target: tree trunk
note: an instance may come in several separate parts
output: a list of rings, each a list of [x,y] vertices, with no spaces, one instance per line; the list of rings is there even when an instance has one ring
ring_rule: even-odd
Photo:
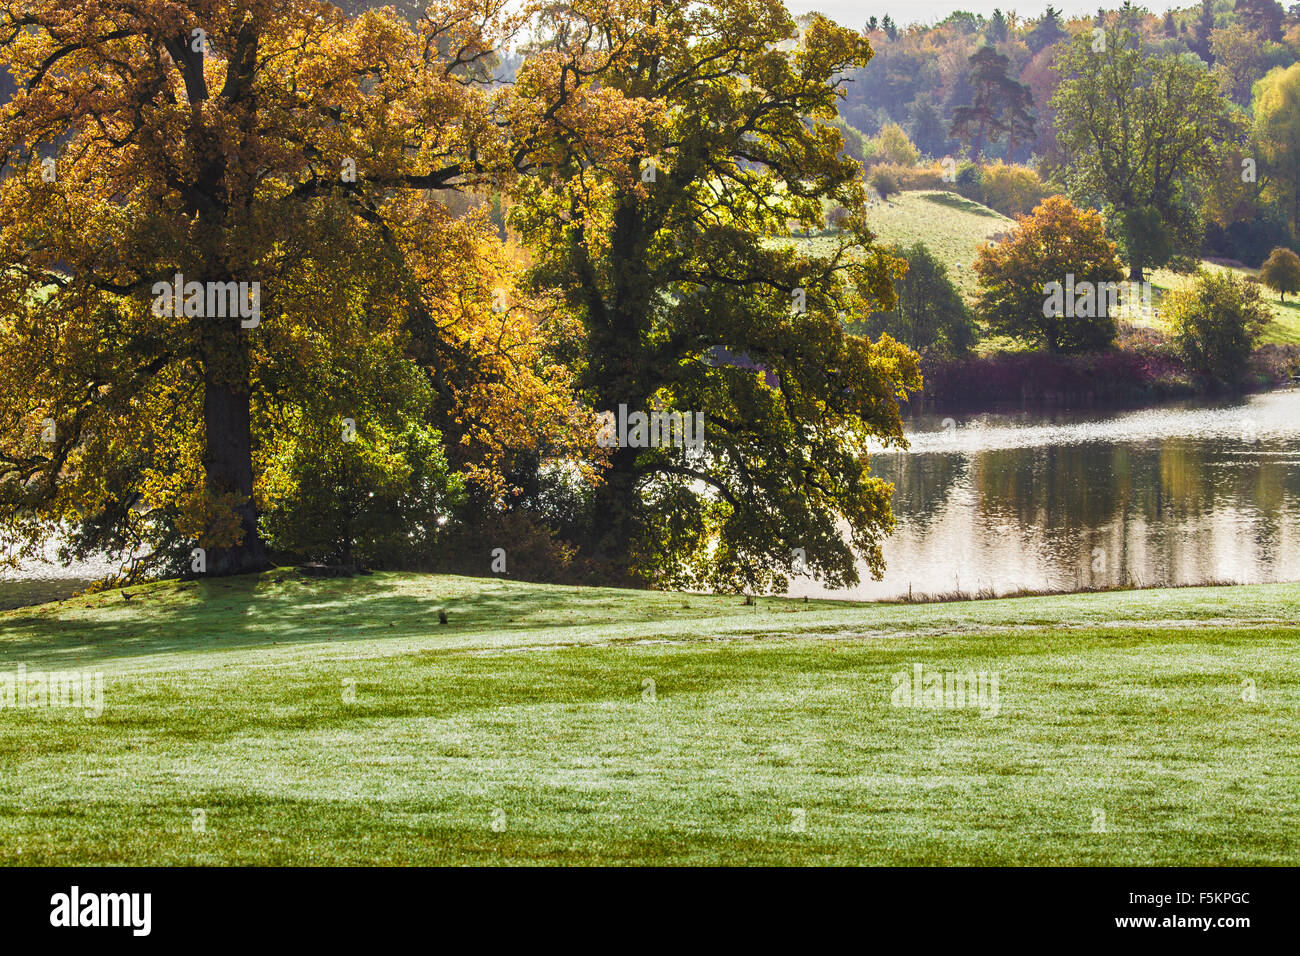
[[[250,390],[248,386],[248,344],[237,321],[207,318],[199,321],[212,324],[205,329],[204,384],[204,420],[206,441],[203,459],[206,490],[213,496],[236,496],[235,510],[239,520],[241,538],[234,546],[209,549],[207,556],[207,574],[223,575],[265,571],[270,565],[258,528],[258,516],[253,497]]]
[[[640,449],[623,447],[614,450],[609,469],[605,472],[602,484],[595,489],[592,515],[597,523],[591,536],[591,552],[610,577],[609,583],[616,586],[634,583],[630,571],[631,563],[629,550],[638,532],[635,510],[638,502],[636,464]]]
[[[1130,281],[1140,282],[1144,281],[1144,264],[1135,261],[1131,263],[1129,277]]]

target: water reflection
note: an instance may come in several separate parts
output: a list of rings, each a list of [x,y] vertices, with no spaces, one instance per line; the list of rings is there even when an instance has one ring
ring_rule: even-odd
[[[1217,581],[1257,582],[1300,579],[1300,389],[1263,394],[1231,405],[1166,407],[1111,415],[1014,413],[918,419],[909,434],[911,450],[878,454],[873,463],[878,473],[895,483],[896,532],[885,544],[886,576],[836,596],[873,599],[964,590],[1064,589],[1087,586],[1196,584]],[[792,593],[820,595],[832,593],[804,584]]]

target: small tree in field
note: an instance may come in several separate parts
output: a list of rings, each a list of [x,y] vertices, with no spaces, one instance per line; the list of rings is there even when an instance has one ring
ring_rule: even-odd
[[[1278,247],[1273,249],[1269,257],[1263,264],[1260,271],[1260,278],[1263,283],[1280,294],[1281,301],[1285,302],[1285,295],[1289,292],[1294,294],[1300,291],[1300,256],[1290,249]]]
[[[900,192],[899,183],[893,174],[883,169],[877,169],[869,176],[869,184],[883,200],[887,200],[890,196]]]
[[[1214,273],[1200,270],[1193,284],[1170,293],[1165,297],[1162,308],[1176,346],[1187,365],[1223,383],[1233,384],[1242,378],[1256,342],[1271,317],[1263,302],[1259,287],[1228,272]]]
[[[1095,211],[1078,209],[1064,196],[1052,196],[1040,203],[1030,216],[1020,219],[1012,235],[1002,242],[979,250],[974,266],[980,284],[976,310],[992,331],[1026,338],[1054,352],[1077,352],[1108,347],[1116,337],[1116,322],[1111,310],[1123,271],[1114,244],[1106,238],[1101,219]]]
[[[888,163],[905,167],[914,167],[920,158],[920,151],[911,141],[904,130],[896,123],[886,123],[875,140],[878,154]]]

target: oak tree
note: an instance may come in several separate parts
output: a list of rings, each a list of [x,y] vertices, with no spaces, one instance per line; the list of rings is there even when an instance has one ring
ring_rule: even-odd
[[[508,282],[482,219],[453,216],[437,193],[498,186],[568,150],[617,153],[627,128],[618,93],[590,84],[606,51],[555,46],[508,87],[491,82],[494,51],[522,20],[501,0],[436,1],[414,24],[386,9],[349,18],[332,5],[304,0],[16,0],[0,10],[0,50],[19,89],[0,110],[0,358],[0,513],[9,537],[32,548],[52,532],[71,535],[77,549],[149,554],[159,568],[188,558],[191,544],[203,549],[208,573],[252,572],[268,564],[259,525],[271,455],[304,412],[345,417],[364,403],[366,343],[378,344],[384,361],[414,360],[428,377],[434,397],[422,424],[440,429],[460,470],[490,469],[495,447],[518,436],[535,446],[567,411],[562,372],[547,367],[518,313],[493,307],[493,293]]]
[[[597,411],[703,413],[705,448],[698,456],[673,446],[611,448],[608,474],[566,533],[621,580],[645,578],[719,588],[776,586],[801,570],[839,586],[856,580],[858,558],[876,575],[883,569],[879,542],[892,523],[889,486],[869,468],[870,442],[902,442],[899,398],[919,385],[916,355],[886,336],[874,342],[846,333],[843,322],[891,306],[900,263],[875,245],[864,218],[866,194],[858,165],[843,153],[841,134],[833,127],[846,73],[872,57],[867,39],[813,15],[800,33],[779,0],[724,0],[679,6],[644,0],[619,3],[615,17],[602,2],[567,3],[571,16],[588,18],[592,36],[625,50],[601,82],[657,108],[644,125],[645,150],[629,164],[603,166],[579,160],[554,167],[557,181],[532,180],[514,218],[537,258],[535,280],[555,290],[575,323],[573,350],[584,398]],[[803,243],[795,235],[827,229],[826,212],[836,207],[844,214],[828,235]]]

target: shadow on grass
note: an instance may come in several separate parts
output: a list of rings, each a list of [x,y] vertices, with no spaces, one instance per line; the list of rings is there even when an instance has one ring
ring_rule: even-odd
[[[934,192],[921,197],[927,202],[955,209],[972,214],[997,219],[1003,218],[999,213],[980,204],[953,193],[945,192]]]
[[[169,581],[101,593],[0,616],[0,661],[19,662],[81,661],[272,644],[360,640],[490,626],[511,626],[511,616],[531,612],[546,595],[514,582],[479,582],[435,576],[377,575],[346,579],[307,579],[286,570],[263,574],[199,581]],[[438,611],[446,608],[450,624],[439,625]]]
[[[554,627],[626,625],[630,623],[717,617],[755,612],[738,596],[708,596],[598,588],[568,588],[500,579],[478,579],[438,575],[383,574],[341,579],[305,578],[286,568],[264,574],[197,581],[163,581],[0,614],[0,662],[78,665],[99,660],[277,644],[336,642],[507,631],[539,631]],[[440,609],[448,613],[447,625],[439,624]],[[786,603],[788,599],[764,599],[764,603]],[[823,606],[836,606],[842,602],[817,602]]]

